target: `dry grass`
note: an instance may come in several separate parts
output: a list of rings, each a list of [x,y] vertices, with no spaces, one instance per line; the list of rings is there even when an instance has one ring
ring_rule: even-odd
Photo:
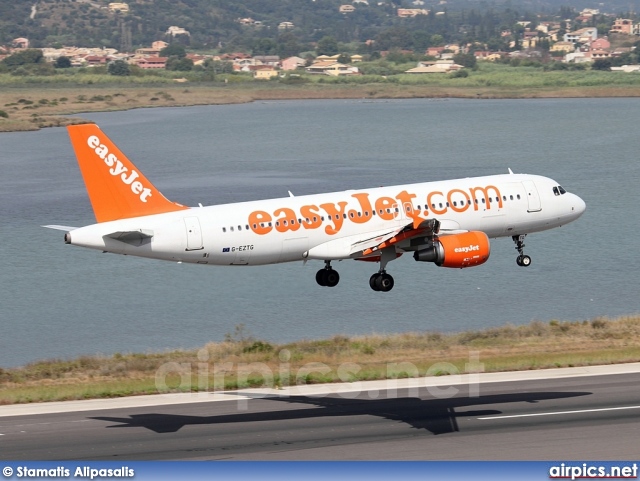
[[[269,386],[406,377],[464,372],[471,356],[477,356],[486,372],[619,363],[640,361],[640,314],[613,319],[601,318],[581,322],[535,321],[525,326],[511,326],[449,334],[426,332],[349,337],[335,336],[329,339],[303,341],[279,345],[258,340],[247,334],[241,325],[224,342],[210,343],[199,350],[141,354],[116,354],[110,357],[84,356],[69,360],[52,360],[35,362],[19,368],[0,370],[0,404],[122,396],[164,392],[233,389],[244,387]]]

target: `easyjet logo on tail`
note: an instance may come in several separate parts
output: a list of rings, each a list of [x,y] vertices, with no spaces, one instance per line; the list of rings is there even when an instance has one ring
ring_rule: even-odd
[[[87,140],[88,146],[93,149],[96,155],[101,158],[109,169],[108,171],[112,176],[117,177],[126,185],[130,186],[131,191],[138,196],[141,202],[147,202],[148,198],[152,196],[151,189],[143,185],[140,181],[135,179],[140,178],[140,174],[135,170],[130,170],[119,160],[115,154],[109,152],[109,150],[96,135],[91,135]]]

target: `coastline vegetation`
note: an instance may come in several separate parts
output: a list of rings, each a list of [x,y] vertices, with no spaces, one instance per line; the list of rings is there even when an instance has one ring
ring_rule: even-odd
[[[406,74],[402,72],[415,65],[379,61],[361,63],[364,75],[334,78],[303,73],[270,80],[254,80],[249,73],[209,75],[205,72],[180,72],[162,71],[126,76],[109,75],[102,67],[79,69],[57,69],[53,75],[16,75],[9,73],[0,73],[0,131],[36,130],[44,127],[61,126],[87,121],[67,115],[90,112],[123,110],[146,107],[168,107],[238,103],[260,100],[337,99],[464,98],[486,99],[491,98],[640,97],[640,74],[597,70],[553,70],[537,64],[507,65],[482,61],[465,76],[455,74]]]
[[[603,318],[581,321],[536,321],[520,326],[508,325],[501,327],[455,333],[422,332],[357,336],[338,335],[325,339],[278,344],[254,338],[240,325],[221,342],[211,342],[199,349],[148,353],[117,353],[111,356],[96,355],[34,362],[18,368],[0,369],[0,404],[5,404],[115,397],[158,393],[230,390],[249,387],[276,387],[290,385],[355,381],[463,373],[472,356],[477,358],[483,372],[511,371],[635,362],[640,361],[640,314],[611,319]],[[348,366],[347,373],[339,371],[341,366]],[[444,362],[449,368],[440,369]]]

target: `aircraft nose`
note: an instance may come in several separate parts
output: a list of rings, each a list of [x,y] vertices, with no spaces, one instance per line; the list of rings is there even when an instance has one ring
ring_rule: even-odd
[[[585,212],[586,208],[586,204],[583,199],[582,199],[578,196],[574,194],[572,194],[574,198],[572,204],[572,210],[576,217],[576,218],[580,216]]]

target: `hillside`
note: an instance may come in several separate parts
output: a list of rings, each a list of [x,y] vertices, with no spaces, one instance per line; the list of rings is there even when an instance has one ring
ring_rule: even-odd
[[[566,12],[595,6],[602,12],[621,13],[640,9],[640,0],[613,0],[595,5],[586,0],[563,0],[562,5],[555,0],[509,0],[488,2],[471,0],[441,0],[357,1],[353,12],[345,14],[339,12],[340,5],[352,3],[344,0],[175,0],[128,0],[130,11],[126,13],[111,12],[108,8],[109,0],[14,0],[0,2],[0,45],[9,43],[16,37],[28,37],[32,47],[63,45],[88,46],[103,46],[126,50],[149,45],[156,40],[170,40],[165,33],[170,26],[181,26],[191,34],[175,39],[197,49],[252,50],[261,45],[264,53],[276,53],[269,50],[270,42],[285,34],[300,52],[325,36],[330,36],[343,43],[358,42],[386,36],[388,45],[427,48],[435,35],[441,36],[445,42],[459,42],[473,39],[484,41],[500,37],[500,30],[513,25],[515,21],[524,19],[536,22],[542,17],[559,15],[561,7]],[[428,9],[431,14],[408,18],[397,18],[396,7]],[[294,25],[285,31],[277,27],[283,21]],[[258,23],[241,24],[238,19],[250,19]]]

